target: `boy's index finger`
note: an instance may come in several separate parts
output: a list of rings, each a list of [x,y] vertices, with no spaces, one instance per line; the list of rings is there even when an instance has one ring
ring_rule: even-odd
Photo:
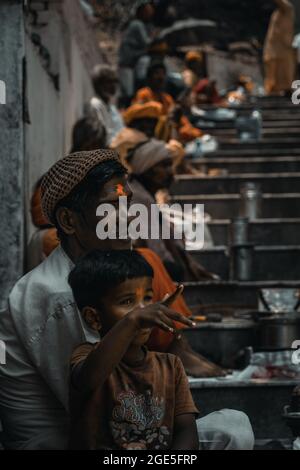
[[[173,293],[169,295],[164,297],[164,298],[161,302],[161,304],[168,307],[172,305],[172,304],[182,293],[184,289],[184,287],[183,285],[179,285]]]

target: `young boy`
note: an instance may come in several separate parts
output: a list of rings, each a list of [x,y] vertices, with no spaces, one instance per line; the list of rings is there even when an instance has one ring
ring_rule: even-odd
[[[152,303],[153,292],[152,287],[153,272],[151,267],[137,251],[94,251],[82,258],[70,274],[69,280],[76,302],[85,322],[93,329],[100,331],[102,340],[95,344],[86,343],[75,349],[71,361],[71,376],[70,393],[71,415],[71,435],[70,448],[75,449],[136,449],[140,450],[163,449],[195,450],[199,448],[195,416],[199,413],[193,402],[184,368],[179,358],[170,354],[148,351],[145,346],[153,327],[158,326],[164,330],[174,332],[173,324],[174,320],[190,327],[194,325],[189,319],[171,310],[169,306],[182,292],[182,286],[162,302]]]

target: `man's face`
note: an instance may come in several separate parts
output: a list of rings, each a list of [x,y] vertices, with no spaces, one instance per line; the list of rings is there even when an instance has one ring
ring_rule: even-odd
[[[147,22],[145,23],[151,22],[154,16],[155,12],[154,7],[150,4],[146,4],[148,5],[145,5],[142,11],[141,16],[142,21]]]
[[[153,296],[152,279],[147,277],[141,277],[143,278],[129,279],[108,291],[106,296],[101,299],[101,310],[100,319],[102,328],[101,331],[105,334],[119,321],[127,315],[128,313],[137,308],[142,308],[153,303]],[[135,338],[133,344],[138,345],[142,345],[146,343],[151,333],[151,328],[141,329]]]
[[[132,123],[132,127],[133,127],[139,130],[145,134],[148,138],[154,137],[157,124],[158,120],[154,118],[142,118],[144,119],[139,119],[135,121]]]
[[[97,91],[101,98],[107,102],[114,96],[115,96],[118,88],[118,83],[117,79],[113,79],[109,80],[103,80]]]
[[[158,164],[153,167],[148,173],[148,178],[151,179],[157,188],[157,190],[162,189],[168,189],[171,185],[174,179],[173,162],[172,158],[169,158]]]
[[[76,228],[76,232],[75,236],[84,252],[88,252],[95,249],[102,250],[107,250],[130,249],[131,245],[130,239],[115,240],[111,239],[101,240],[97,237],[96,230],[97,225],[101,218],[95,214],[100,204],[110,204],[114,206],[116,210],[116,215],[118,215],[119,200],[120,196],[126,196],[129,204],[132,197],[132,192],[128,184],[127,175],[114,177],[105,184],[97,197],[89,207],[87,207],[83,214],[79,214],[77,217],[79,221]]]
[[[164,68],[158,68],[154,70],[153,71],[150,78],[150,85],[153,90],[160,92],[160,91],[164,91],[166,83],[166,72]]]

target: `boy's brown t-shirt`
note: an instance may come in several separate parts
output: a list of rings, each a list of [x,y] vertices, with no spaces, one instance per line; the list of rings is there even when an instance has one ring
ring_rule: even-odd
[[[98,344],[85,343],[77,348],[72,355],[71,364],[71,382],[70,393],[71,415],[71,436],[70,447],[74,449],[126,449],[130,448],[147,449],[169,449],[172,443],[175,416],[192,413],[198,415],[198,411],[193,401],[188,382],[183,366],[179,358],[171,354],[152,352],[145,350],[145,357],[143,362],[136,366],[129,366],[122,362],[116,367],[101,389],[96,391],[92,396],[84,396],[78,392],[72,382],[72,373],[86,359],[89,354]]]

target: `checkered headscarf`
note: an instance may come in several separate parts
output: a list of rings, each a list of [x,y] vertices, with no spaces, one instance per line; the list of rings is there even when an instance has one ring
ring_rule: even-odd
[[[41,193],[42,207],[44,214],[49,221],[53,223],[54,210],[60,200],[61,200],[68,196],[73,189],[83,180],[91,169],[97,165],[109,160],[114,160],[119,162],[119,157],[116,151],[108,149],[99,149],[91,151],[83,151],[70,154],[56,162],[48,171],[44,176],[41,185]]]

